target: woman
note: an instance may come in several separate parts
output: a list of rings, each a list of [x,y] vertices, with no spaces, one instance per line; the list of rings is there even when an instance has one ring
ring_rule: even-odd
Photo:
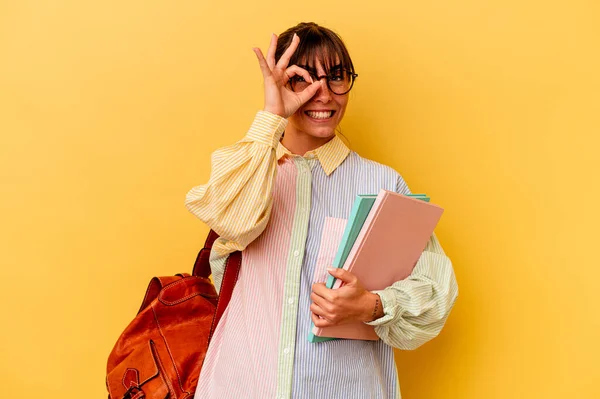
[[[409,190],[401,176],[391,168],[363,158],[348,149],[334,132],[342,119],[356,75],[346,47],[336,33],[312,23],[302,23],[271,39],[266,59],[259,49],[254,49],[264,78],[265,104],[242,141],[213,153],[211,178],[207,184],[193,188],[187,195],[185,206],[220,235],[211,252],[211,266],[216,287],[220,285],[226,259],[232,251],[243,250],[243,263],[232,298],[211,342],[199,380],[196,398],[398,398],[400,393],[392,348],[414,349],[436,336],[440,331],[457,296],[457,287],[451,263],[434,234],[410,277],[381,291],[367,292],[352,273],[337,269],[329,272],[347,283],[339,290],[329,290],[321,283],[313,284],[322,254],[321,241],[344,224],[357,194],[376,193],[382,188],[408,195]],[[327,326],[359,321],[374,325],[380,341],[338,340],[311,344],[306,338],[312,322],[319,326]]]

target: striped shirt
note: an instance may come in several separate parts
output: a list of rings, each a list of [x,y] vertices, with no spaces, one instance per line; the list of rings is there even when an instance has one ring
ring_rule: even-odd
[[[392,348],[415,349],[439,334],[458,295],[458,289],[452,266],[434,233],[409,277],[377,292],[382,300],[384,316],[370,323],[381,339],[377,341],[337,340],[311,344],[307,339],[311,326],[310,297],[312,282],[323,280],[323,267],[329,266],[336,250],[332,237],[339,237],[357,194],[377,194],[382,188],[404,194],[411,193],[402,177],[391,168],[361,157],[351,150],[336,136],[326,144],[301,156],[292,154],[279,142],[288,120],[260,110],[245,138],[233,145],[213,152],[211,176],[208,183],[191,189],[186,196],[186,207],[220,235],[211,252],[211,267],[215,284],[219,288],[228,254],[237,250],[242,250],[242,266],[231,300],[213,336],[199,379],[196,398],[361,398],[400,398],[400,392]]]

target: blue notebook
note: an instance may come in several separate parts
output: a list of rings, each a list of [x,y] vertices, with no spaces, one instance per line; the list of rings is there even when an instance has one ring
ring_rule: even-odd
[[[378,195],[357,195],[348,219],[340,245],[333,263],[332,267],[337,268],[342,268],[346,260],[375,201]],[[320,337],[312,333],[314,323],[311,323],[311,327],[308,338],[309,342],[323,342],[337,338]],[[430,198],[423,194],[409,194],[408,196],[423,200],[429,202]],[[326,287],[331,289],[335,282],[335,278],[329,274],[326,284]]]

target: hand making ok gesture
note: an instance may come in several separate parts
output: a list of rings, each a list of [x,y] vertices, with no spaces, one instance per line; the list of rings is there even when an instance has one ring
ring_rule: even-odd
[[[277,63],[275,63],[275,55],[278,36],[273,33],[267,55],[266,61],[259,47],[253,49],[257,56],[264,80],[265,101],[264,110],[281,116],[287,118],[294,114],[299,108],[313,97],[321,85],[318,81],[314,82],[306,70],[296,65],[288,66],[290,60],[297,48],[300,41],[299,37],[295,33],[290,45],[286,50]],[[300,92],[294,92],[286,86],[289,80],[296,75],[301,77],[308,82],[313,83]]]

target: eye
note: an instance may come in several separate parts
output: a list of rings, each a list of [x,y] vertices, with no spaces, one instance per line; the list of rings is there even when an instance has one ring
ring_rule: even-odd
[[[298,83],[305,82],[305,79],[301,76],[297,75],[291,78],[293,82]]]
[[[336,71],[332,73],[329,78],[331,82],[341,82],[345,80],[346,78],[346,74],[342,71]]]

